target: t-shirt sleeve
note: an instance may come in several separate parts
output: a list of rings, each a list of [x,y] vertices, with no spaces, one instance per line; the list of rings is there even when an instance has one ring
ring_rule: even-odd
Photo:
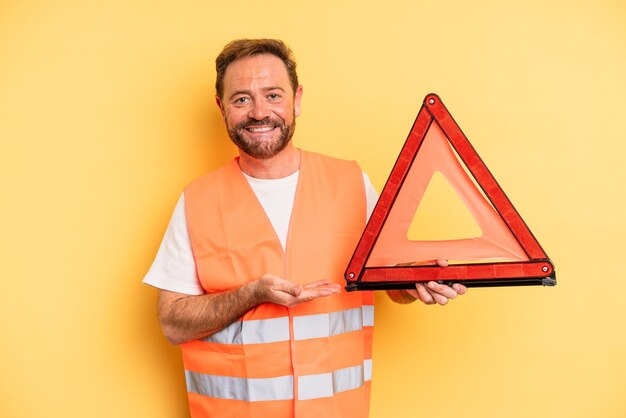
[[[148,272],[144,278],[143,283],[165,290],[192,295],[200,295],[205,293],[198,279],[195,262],[192,251],[186,221],[184,197],[184,193],[178,201],[154,261]]]
[[[373,212],[377,202],[378,198],[378,194],[371,182],[368,175],[363,171],[363,178],[365,189],[366,198],[367,204],[367,217],[368,221]]]

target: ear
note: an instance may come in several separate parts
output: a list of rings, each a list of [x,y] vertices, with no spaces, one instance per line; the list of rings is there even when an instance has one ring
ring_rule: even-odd
[[[225,122],[225,112],[221,99],[216,94],[215,99],[216,103],[219,109],[223,119]]]
[[[294,96],[294,113],[296,117],[300,116],[301,110],[301,101],[303,90],[303,89],[302,85],[299,85]]]

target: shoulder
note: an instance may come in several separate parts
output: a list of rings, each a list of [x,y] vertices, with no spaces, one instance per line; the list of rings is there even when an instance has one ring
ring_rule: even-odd
[[[306,151],[302,151],[303,159],[303,163],[308,166],[315,167],[326,170],[351,171],[360,173],[361,169],[356,161],[342,159],[314,152]]]
[[[227,177],[232,169],[232,165],[236,164],[234,159],[228,163],[220,167],[213,171],[203,175],[189,183],[184,189],[184,194],[188,194],[200,191],[204,191],[209,190],[216,184],[220,181]]]

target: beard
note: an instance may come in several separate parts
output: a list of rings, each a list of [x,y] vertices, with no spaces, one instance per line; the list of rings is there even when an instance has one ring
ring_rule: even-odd
[[[295,114],[291,124],[286,124],[284,120],[278,118],[276,119],[267,117],[261,120],[248,119],[240,122],[233,127],[227,127],[229,136],[235,145],[246,154],[257,159],[268,159],[276,155],[284,149],[291,139],[295,130]],[[262,141],[248,140],[245,136],[247,132],[245,129],[256,126],[272,126],[279,129],[278,136],[268,141]]]

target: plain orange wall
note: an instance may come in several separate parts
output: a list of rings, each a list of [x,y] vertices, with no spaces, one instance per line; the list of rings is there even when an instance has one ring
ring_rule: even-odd
[[[187,417],[180,352],[162,339],[155,314],[156,291],[140,283],[153,258],[182,186],[226,161],[234,154],[213,101],[214,57],[229,39],[244,37],[279,37],[289,42],[296,54],[305,97],[295,139],[297,146],[359,161],[380,191],[426,93],[439,94],[557,266],[557,288],[476,289],[445,307],[395,306],[382,295],[377,299],[372,417],[626,417],[626,331],[624,245],[626,219],[624,159],[626,126],[626,7],[622,1],[384,1],[253,2],[24,0],[0,3],[0,208],[2,300],[0,307],[0,417]],[[450,222],[443,207],[437,223]]]

